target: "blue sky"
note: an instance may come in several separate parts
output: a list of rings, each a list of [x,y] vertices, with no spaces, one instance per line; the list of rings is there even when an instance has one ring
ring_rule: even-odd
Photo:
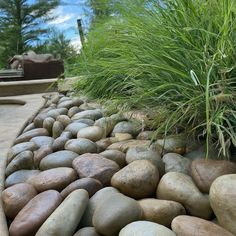
[[[86,0],[63,0],[61,5],[51,11],[50,15],[51,14],[57,18],[49,23],[49,26],[57,27],[56,28],[64,33],[69,40],[70,38],[72,45],[76,48],[80,48],[81,45],[77,26],[77,19],[80,18],[82,19],[83,25],[85,28],[88,24],[88,13],[89,9],[87,8],[85,4]]]

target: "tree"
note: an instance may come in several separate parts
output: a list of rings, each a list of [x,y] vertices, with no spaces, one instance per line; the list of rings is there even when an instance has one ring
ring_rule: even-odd
[[[20,54],[27,50],[35,41],[39,40],[40,36],[48,31],[46,27],[45,27],[44,23],[52,19],[50,15],[50,11],[59,5],[59,0],[35,0],[33,4],[32,1],[26,0],[0,0],[0,34],[1,40],[0,44],[4,49],[1,56],[0,60],[0,64],[7,61],[9,57],[15,54]]]

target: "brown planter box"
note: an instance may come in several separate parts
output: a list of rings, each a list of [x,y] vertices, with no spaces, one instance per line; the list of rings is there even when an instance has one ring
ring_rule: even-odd
[[[37,62],[27,61],[25,60],[23,64],[24,78],[24,80],[46,79],[52,78],[56,78],[63,74],[64,72],[64,64],[62,60],[58,60],[46,62]]]

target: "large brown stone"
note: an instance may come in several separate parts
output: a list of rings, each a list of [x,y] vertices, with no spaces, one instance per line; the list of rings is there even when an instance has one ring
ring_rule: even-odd
[[[131,163],[113,175],[111,182],[112,186],[116,188],[121,192],[128,196],[138,199],[149,197],[153,196],[155,192],[157,185],[159,181],[159,174],[157,168],[150,162],[146,160],[138,160]]]
[[[76,171],[71,168],[65,167],[58,167],[60,168],[55,168],[48,170],[43,171],[37,175],[32,177],[27,180],[27,182],[31,184],[35,187],[38,192],[40,192],[52,189],[60,191],[63,189],[72,182],[78,178],[76,172]]]
[[[98,154],[83,154],[75,159],[72,164],[74,169],[76,169],[77,172],[80,177],[80,178],[89,177],[97,179],[105,186],[109,185],[110,183],[111,178],[119,169],[119,168],[118,164],[113,161],[107,159],[102,157],[102,155]]]
[[[187,216],[181,215],[183,216],[178,216],[173,220],[171,225],[172,229],[177,235],[184,236],[233,236],[233,234],[232,234],[223,228],[216,224],[206,220],[199,218],[191,216]]]
[[[122,194],[118,193],[108,198],[99,205],[96,209],[93,216],[93,224],[97,232],[103,235],[108,236],[116,236],[123,227],[132,222],[141,219],[142,215],[142,210],[140,206],[137,201]]]
[[[38,136],[49,136],[49,134],[47,130],[43,128],[36,128],[38,129],[34,129],[26,132],[17,137],[14,143],[16,144],[29,141],[32,138]]]
[[[102,188],[103,188],[103,186],[101,182],[93,178],[83,178],[75,181],[70,184],[61,192],[61,197],[62,195],[63,199],[69,195],[72,192],[77,189],[84,189],[88,192],[89,196],[90,197],[91,197],[98,191]]]
[[[61,197],[59,193],[57,191],[53,190],[49,190],[39,194],[29,201],[27,205],[20,211],[11,224],[9,230],[10,235],[13,236],[30,236],[34,235],[42,224],[57,207],[61,202]]]
[[[192,162],[191,169],[191,174],[193,179],[195,183],[201,191],[205,193],[209,193],[210,187],[213,182],[217,177],[228,174],[232,174],[236,173],[236,163],[224,160],[213,160],[197,159]]]
[[[236,181],[236,174],[229,174],[231,175],[226,175],[218,177],[212,184],[210,190],[209,199],[210,197],[210,203],[220,225],[235,235],[236,235]]]
[[[2,193],[2,199],[3,203],[4,211],[7,217],[11,219],[14,219],[15,217],[19,212],[31,199],[37,195],[37,192],[33,186],[29,184],[25,183],[20,183],[5,189]]]
[[[170,227],[172,221],[176,216],[180,215],[184,215],[186,214],[185,209],[180,203],[172,201],[165,200],[153,199],[149,198],[151,199],[144,199],[139,201],[139,203],[143,211],[143,219],[145,220],[154,222],[165,226]]]
[[[165,200],[170,200],[178,202],[182,204],[185,208],[187,212],[191,215],[206,219],[210,218],[212,214],[212,210],[210,206],[208,195],[202,194],[194,183],[191,177],[185,174],[177,172],[167,172],[161,179],[157,189],[157,198]]]

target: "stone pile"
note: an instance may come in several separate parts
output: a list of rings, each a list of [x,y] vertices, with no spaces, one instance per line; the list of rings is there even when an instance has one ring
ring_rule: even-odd
[[[103,236],[175,236],[231,236],[236,235],[236,163],[228,161],[204,160],[204,154],[190,152],[186,147],[186,140],[181,137],[169,137],[164,141],[160,139],[151,143],[152,131],[143,131],[142,123],[119,114],[106,116],[103,108],[99,105],[80,98],[72,98],[62,95],[58,95],[50,100],[45,107],[24,130],[22,134],[16,138],[15,143],[8,154],[8,163],[6,169],[5,189],[2,194],[5,213],[8,219],[10,236]]]

